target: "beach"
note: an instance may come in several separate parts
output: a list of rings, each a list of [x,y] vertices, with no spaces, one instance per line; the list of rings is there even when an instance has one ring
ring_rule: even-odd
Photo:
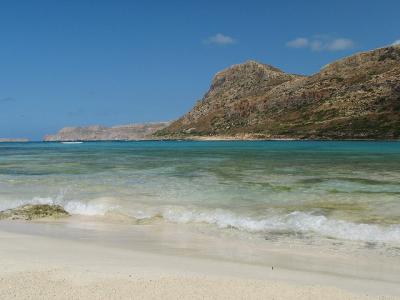
[[[130,224],[109,224],[105,227],[101,221],[73,222],[12,222],[4,221],[0,223],[0,299],[37,299],[41,298],[62,299],[249,299],[400,299],[399,257],[379,257],[371,255],[348,255],[340,252],[320,251],[316,248],[286,247],[259,244],[254,241],[239,241],[230,238],[212,237],[196,230],[177,230],[173,224],[170,228],[154,226],[144,226],[134,227]]]

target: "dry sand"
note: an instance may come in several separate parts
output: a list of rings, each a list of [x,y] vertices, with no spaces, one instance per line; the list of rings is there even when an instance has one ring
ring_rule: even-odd
[[[18,222],[0,222],[0,299],[383,299],[399,299],[400,290],[398,266],[392,265],[399,261],[397,258],[366,262],[358,271],[353,269],[365,258],[345,259],[333,256],[328,256],[310,269],[304,269],[301,262],[311,258],[307,255],[297,254],[290,250],[282,256],[273,249],[263,253],[272,259],[265,264],[236,262],[233,255],[229,261],[206,255],[197,249],[202,249],[202,245],[216,242],[210,237],[199,235],[189,240],[180,238],[180,243],[172,238],[171,231],[160,231],[153,236],[164,237],[158,241],[146,239],[150,235],[145,226],[125,227],[118,231],[116,226],[105,234],[91,228],[75,228],[70,225],[55,225]],[[235,245],[234,241],[228,239],[214,248],[223,252]],[[172,239],[175,244],[172,248],[164,242]],[[348,271],[343,271],[342,264],[349,265]],[[293,269],[285,267],[294,265]],[[311,257],[322,257],[319,254]],[[172,251],[164,251],[167,247]],[[275,268],[271,267],[275,260]]]

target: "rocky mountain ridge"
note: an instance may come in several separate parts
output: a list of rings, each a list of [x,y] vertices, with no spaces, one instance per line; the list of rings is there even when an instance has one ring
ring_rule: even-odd
[[[288,74],[274,67],[253,61],[233,66],[216,74],[208,91],[192,110],[176,121],[155,133],[157,137],[167,138],[224,137],[236,138],[240,137],[268,139],[274,138],[317,139],[398,139],[400,135],[400,46],[390,46],[363,53],[359,53],[332,63],[326,66],[319,72],[310,76]]]
[[[66,127],[62,129],[55,135],[46,135],[43,140],[46,141],[95,141],[128,140],[139,140],[152,139],[152,134],[170,124],[170,122],[153,122],[155,123],[133,124],[123,125],[108,127],[96,125],[85,127]]]

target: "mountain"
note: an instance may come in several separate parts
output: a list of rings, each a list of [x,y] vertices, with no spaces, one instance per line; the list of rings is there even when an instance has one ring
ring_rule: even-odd
[[[23,138],[0,138],[0,143],[3,142],[29,142],[29,139]]]
[[[151,139],[153,133],[165,127],[171,123],[167,122],[158,122],[156,123],[136,124],[132,124],[110,127],[106,127],[97,125],[85,127],[66,127],[62,129],[55,135],[48,135],[44,137],[44,141],[81,141],[116,140],[138,140]]]
[[[286,73],[274,67],[253,61],[233,66],[216,74],[208,91],[192,110],[154,135],[160,137],[177,138],[214,137],[271,139],[276,138],[317,139],[398,139],[400,135],[400,46],[391,46],[363,53],[356,54],[327,65],[319,72],[311,76],[302,76]]]

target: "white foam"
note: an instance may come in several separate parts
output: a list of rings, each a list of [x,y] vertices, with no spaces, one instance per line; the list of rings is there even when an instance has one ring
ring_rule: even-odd
[[[400,225],[385,226],[381,226],[370,224],[359,224],[341,220],[329,219],[323,215],[317,216],[301,212],[295,212],[285,215],[275,216],[264,218],[257,218],[244,216],[240,216],[231,212],[222,210],[203,211],[193,210],[187,210],[180,208],[167,208],[162,212],[162,216],[167,220],[180,223],[189,223],[189,222],[213,224],[221,228],[227,228],[231,227],[240,230],[251,232],[265,232],[288,231],[300,233],[314,233],[325,236],[341,239],[363,241],[400,242]]]
[[[369,224],[362,224],[354,223],[342,220],[330,219],[321,215],[317,215],[301,212],[293,212],[286,215],[256,216],[241,215],[228,210],[199,208],[199,207],[165,206],[145,206],[123,207],[116,204],[116,200],[112,198],[100,198],[89,201],[69,200],[64,200],[62,194],[54,199],[50,197],[36,197],[30,200],[16,201],[9,203],[2,202],[1,210],[15,207],[26,204],[58,204],[63,206],[65,210],[72,214],[93,216],[98,215],[104,215],[108,212],[113,212],[125,214],[136,219],[148,219],[159,216],[170,222],[181,223],[204,223],[214,225],[220,228],[234,228],[243,231],[264,233],[283,232],[306,233],[313,233],[322,236],[348,240],[380,242],[400,242],[400,225],[384,226]]]
[[[114,209],[114,207],[109,205],[110,204],[99,202],[95,202],[97,201],[84,203],[77,201],[69,201],[64,204],[64,209],[71,214],[81,215],[94,216],[98,215],[102,216],[106,214],[108,212]]]
[[[317,216],[300,212],[293,212],[286,217],[285,220],[288,228],[300,232],[315,232],[322,235],[342,239],[367,241],[396,242],[400,242],[400,225],[385,226],[381,226],[370,224],[359,224],[341,220],[329,219],[324,216]]]
[[[54,199],[50,197],[40,198],[42,197],[34,197],[33,199],[29,199],[16,201],[1,201],[0,210],[12,209],[17,207],[29,204],[35,205],[38,204],[50,204],[48,205],[56,204]]]

